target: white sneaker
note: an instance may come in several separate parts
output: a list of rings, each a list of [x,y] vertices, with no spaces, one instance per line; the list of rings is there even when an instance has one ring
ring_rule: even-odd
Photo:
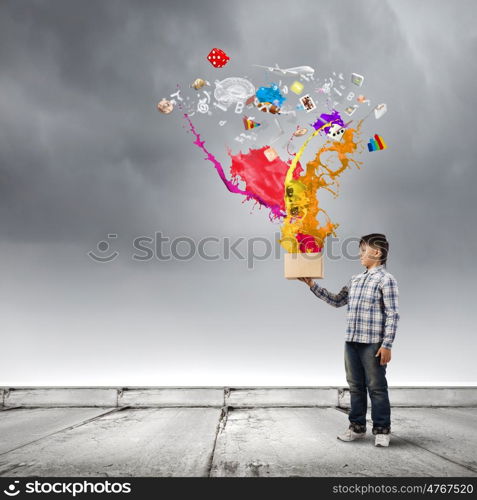
[[[361,433],[358,433],[354,431],[350,428],[349,428],[342,434],[337,436],[337,438],[343,441],[347,441],[347,442],[356,440],[357,439],[361,439],[365,437],[366,433],[366,431]]]
[[[384,434],[380,433],[382,434],[376,434],[375,437],[375,446],[379,446],[388,447],[390,442],[390,434]]]

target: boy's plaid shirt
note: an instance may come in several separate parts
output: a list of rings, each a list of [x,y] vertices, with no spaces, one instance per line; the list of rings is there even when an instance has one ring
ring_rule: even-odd
[[[393,275],[387,271],[383,264],[352,276],[348,283],[341,290],[338,294],[333,294],[316,283],[309,288],[318,297],[335,307],[341,307],[348,304],[346,341],[352,341],[366,343],[376,343],[382,341],[382,347],[391,349],[395,335],[398,321],[400,317],[398,309],[398,288],[397,283]]]

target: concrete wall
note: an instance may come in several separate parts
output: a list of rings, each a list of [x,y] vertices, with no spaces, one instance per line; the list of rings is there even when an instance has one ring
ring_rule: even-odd
[[[0,391],[0,409],[16,407],[172,407],[253,407],[331,407],[349,408],[350,404],[349,388],[345,387],[2,387]],[[388,387],[392,407],[436,407],[440,406],[461,407],[477,407],[477,387]]]

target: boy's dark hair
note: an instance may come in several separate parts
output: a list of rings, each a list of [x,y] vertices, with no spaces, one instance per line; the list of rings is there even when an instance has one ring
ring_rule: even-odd
[[[386,268],[386,264],[389,250],[389,243],[387,240],[385,235],[380,233],[372,233],[361,237],[359,244],[360,248],[364,243],[376,249],[379,249],[381,252],[380,264],[384,265]]]

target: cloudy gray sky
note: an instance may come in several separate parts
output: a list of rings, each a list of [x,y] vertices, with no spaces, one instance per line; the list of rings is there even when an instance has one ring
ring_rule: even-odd
[[[322,204],[338,224],[338,244],[371,232],[385,232],[391,245],[388,267],[399,283],[401,318],[388,371],[389,385],[477,383],[476,330],[473,320],[476,267],[471,257],[477,243],[475,223],[477,172],[475,160],[476,3],[471,1],[244,1],[11,1],[3,1],[0,7],[0,239],[2,275],[2,342],[1,385],[302,385],[345,384],[343,357],[346,308],[334,309],[312,295],[303,283],[283,279],[283,257],[258,260],[250,270],[246,259],[220,257],[216,260],[133,260],[133,239],[161,232],[166,237],[265,238],[273,242],[280,225],[270,223],[266,212],[229,193],[193,141],[177,111],[167,116],[158,113],[154,103],[200,76],[210,81],[231,76],[250,76],[258,86],[271,83],[266,73],[253,69],[253,64],[289,66],[311,65],[320,79],[334,72],[365,74],[365,91],[371,98],[388,104],[388,112],[380,121],[366,120],[364,136],[379,132],[389,144],[386,151],[362,154],[363,168],[350,170],[342,177],[340,197],[323,196]],[[198,127],[211,151],[226,160],[225,145],[234,147],[233,112],[227,115],[229,129],[216,124],[223,116],[216,109],[211,117],[198,117]],[[325,259],[325,277],[319,284],[337,292],[351,276],[364,270],[355,258]],[[95,262],[86,254],[104,240],[118,256],[106,265]],[[212,47],[223,48],[232,59],[219,71],[204,60]]]

